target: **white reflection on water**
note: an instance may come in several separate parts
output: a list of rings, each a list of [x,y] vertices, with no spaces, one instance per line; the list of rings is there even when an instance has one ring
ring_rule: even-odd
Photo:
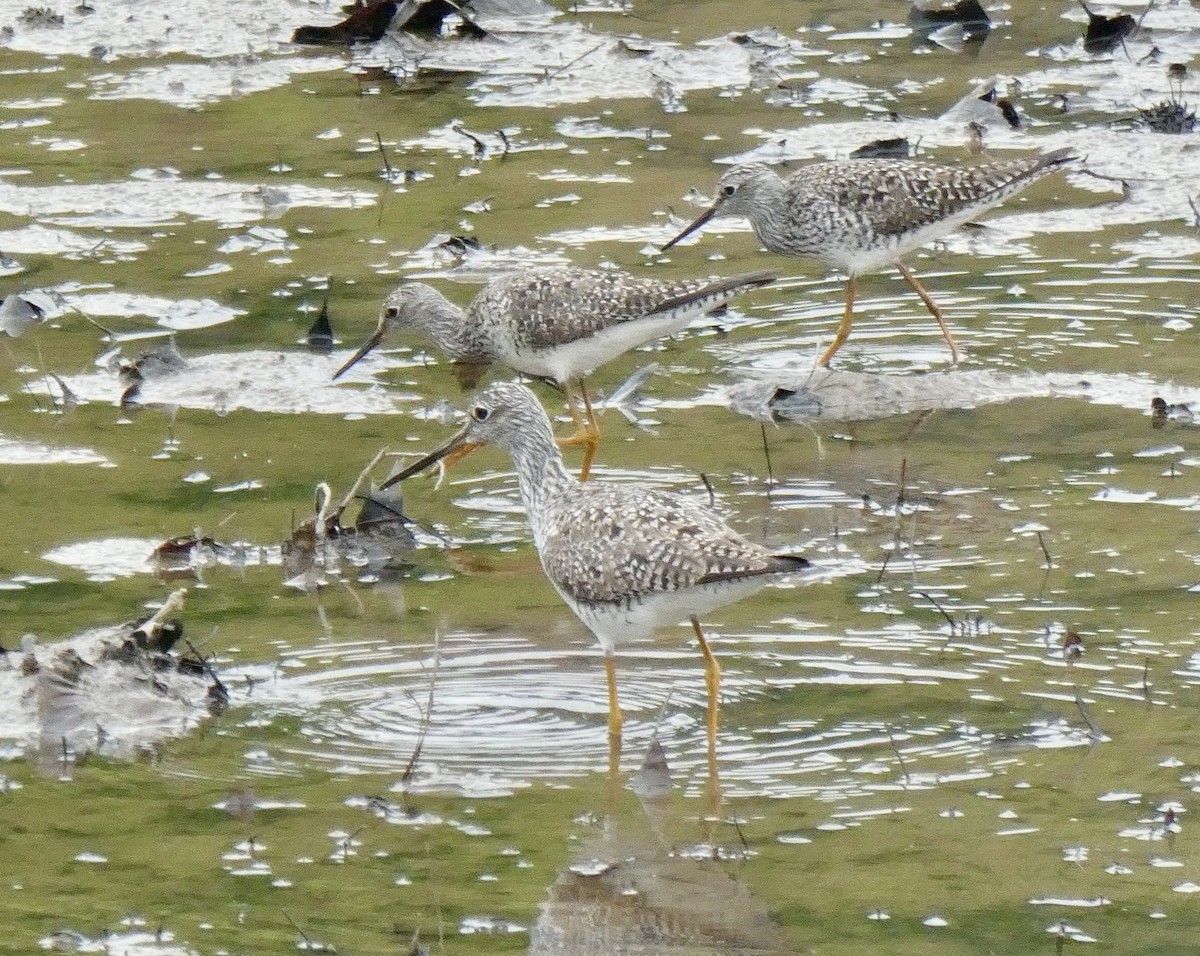
[[[107,183],[27,186],[0,181],[0,211],[38,220],[42,225],[81,228],[139,228],[177,224],[183,220],[214,222],[225,228],[242,227],[266,217],[272,206],[277,211],[292,207],[359,208],[375,205],[376,194],[362,190],[339,190],[286,181],[272,182],[270,186],[229,181],[220,178],[191,181],[169,176],[162,178],[137,178]]]
[[[398,413],[404,405],[421,401],[421,395],[374,388],[364,389],[348,388],[332,380],[333,373],[346,355],[320,355],[297,351],[252,350],[234,353],[216,353],[187,357],[184,367],[159,376],[144,379],[134,398],[135,405],[167,409],[188,408],[209,410],[222,415],[238,409],[285,414],[385,415]],[[82,400],[118,404],[126,388],[114,370],[60,376],[69,388]],[[375,359],[374,367],[412,367],[418,363],[390,355],[385,360]],[[51,387],[41,378],[31,380],[26,387],[31,394],[51,394]]]
[[[92,98],[99,100],[153,100],[184,108],[191,108],[281,87],[309,74],[331,72],[344,68],[344,61],[341,57],[308,56],[244,61],[224,61],[146,66],[127,72],[116,70],[91,77]]]
[[[90,448],[57,447],[34,441],[16,439],[0,436],[0,464],[20,466],[26,465],[65,464],[92,464],[104,467],[113,467],[113,463],[103,455]]]
[[[174,933],[161,927],[153,932],[138,928],[117,932],[105,932],[93,939],[80,932],[68,929],[60,929],[38,940],[38,945],[42,950],[90,953],[119,953],[123,956],[197,956],[197,951],[184,943],[178,943]]]

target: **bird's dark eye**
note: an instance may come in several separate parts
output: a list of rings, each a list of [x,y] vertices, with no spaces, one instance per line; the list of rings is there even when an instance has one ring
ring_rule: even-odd
[[[483,422],[487,421],[490,415],[490,409],[481,405],[477,405],[472,410],[471,414],[473,419],[478,422]]]
[[[732,197],[736,192],[736,187],[731,184],[726,184],[720,191],[721,195],[726,198]]]
[[[394,306],[390,306],[385,309],[384,314],[386,320],[394,320],[398,318],[400,311],[398,307]]]

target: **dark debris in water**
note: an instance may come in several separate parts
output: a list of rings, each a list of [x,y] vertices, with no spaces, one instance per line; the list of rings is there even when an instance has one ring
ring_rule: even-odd
[[[1088,16],[1088,21],[1083,42],[1084,51],[1091,55],[1101,55],[1111,52],[1118,46],[1123,46],[1126,39],[1136,32],[1145,13],[1149,11],[1151,4],[1143,11],[1142,16],[1135,19],[1132,15],[1125,13],[1114,16],[1110,16],[1094,13],[1083,1],[1079,0],[1079,4]]]
[[[328,298],[325,296],[317,318],[309,329],[304,342],[310,350],[318,354],[328,354],[332,352],[334,345],[334,338],[328,310]]]
[[[413,529],[414,522],[403,513],[403,497],[398,488],[374,489],[364,494],[361,490],[371,472],[388,454],[383,449],[361,472],[348,493],[336,504],[331,487],[323,482],[317,486],[314,514],[296,526],[282,548],[285,579],[306,592],[324,583],[326,573],[342,560],[365,566],[374,573],[405,566],[417,545]],[[363,503],[353,525],[347,526],[342,521],[345,512],[355,499]]]
[[[176,614],[183,608],[185,589],[175,590],[152,616],[127,624],[89,629],[65,640],[43,645],[30,635],[22,641],[18,660],[0,672],[0,726],[31,728],[23,744],[37,751],[40,769],[63,776],[69,766],[92,753],[127,758],[155,748],[164,738],[181,735],[206,718],[224,712],[230,695],[211,664],[183,636],[183,624]],[[186,646],[185,654],[176,650],[181,640]]]
[[[18,17],[18,23],[27,28],[42,29],[51,29],[62,28],[65,24],[65,18],[49,7],[43,6],[27,7]]]
[[[1155,396],[1151,402],[1151,424],[1154,429],[1161,429],[1169,423],[1191,425],[1194,420],[1194,414],[1187,403],[1169,403],[1160,396]]]
[[[1003,118],[1012,129],[1021,129],[1021,123],[1020,116],[1011,100],[998,94],[995,86],[991,86],[985,93],[978,97],[981,101],[994,104],[1000,111]]]
[[[1170,98],[1162,101],[1150,107],[1139,110],[1138,125],[1154,132],[1170,134],[1185,134],[1194,132],[1196,128],[1196,114],[1186,103]]]
[[[350,15],[334,26],[306,25],[297,28],[292,35],[292,43],[311,45],[347,45],[360,42],[376,42],[390,31],[401,31],[428,39],[436,38],[441,35],[447,18],[455,17],[455,32],[476,39],[486,37],[489,33],[475,21],[468,11],[469,4],[460,5],[446,0],[379,0],[365,4],[360,0],[344,10]]]
[[[479,251],[483,248],[482,243],[477,238],[461,235],[452,235],[437,243],[438,248],[441,248],[460,258]]]
[[[927,2],[914,2],[909,13],[910,24],[916,29],[934,28],[954,24],[959,24],[979,29],[990,29],[991,21],[986,11],[979,0],[959,0],[951,4],[939,5]]]
[[[394,534],[401,527],[406,533],[411,521],[403,512],[403,495],[397,487],[387,489],[377,489],[361,497],[362,504],[353,526],[355,532],[362,533],[373,533]]]
[[[990,18],[979,0],[959,0],[955,3],[941,6],[928,2],[913,2],[909,14],[909,24],[915,35],[921,39],[932,42],[936,33],[957,27],[961,29],[963,42],[979,46],[988,35],[991,28]]]
[[[850,158],[856,159],[875,158],[899,158],[906,159],[911,158],[914,149],[906,137],[896,137],[894,138],[878,139],[857,148],[850,153]]]
[[[0,300],[0,330],[11,337],[16,338],[23,334],[30,326],[43,322],[46,316],[45,309],[37,303],[17,293],[12,293]]]
[[[121,363],[118,368],[118,380],[124,387],[119,403],[123,409],[139,404],[137,400],[143,383],[149,379],[159,378],[185,370],[188,366],[187,361],[178,350],[172,338],[167,343],[144,352],[131,361]]]
[[[200,569],[214,563],[222,556],[228,556],[234,554],[234,549],[197,530],[189,534],[170,538],[158,545],[151,554],[150,560],[153,564],[156,576],[162,579],[183,578],[198,579]]]

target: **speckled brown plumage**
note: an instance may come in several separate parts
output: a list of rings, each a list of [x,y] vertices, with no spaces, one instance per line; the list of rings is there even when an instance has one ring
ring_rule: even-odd
[[[520,493],[543,569],[558,593],[601,643],[606,655],[610,700],[610,734],[618,736],[621,724],[612,659],[615,646],[621,639],[646,635],[658,627],[690,618],[705,658],[709,698],[710,744],[716,732],[717,690],[721,672],[701,632],[697,616],[749,594],[776,578],[806,569],[810,563],[801,556],[773,552],[733,531],[710,507],[675,494],[644,486],[579,481],[566,470],[545,412],[529,388],[513,383],[497,383],[481,391],[468,408],[468,425],[449,442],[397,475],[391,483],[423,470],[456,450],[490,442],[507,451],[515,467]]]
[[[778,254],[811,258],[855,274],[884,266],[995,205],[1075,158],[1068,148],[1038,156],[960,167],[897,159],[870,159],[824,162],[801,167],[783,180],[768,165],[754,163],[733,167],[719,178],[714,204],[697,222],[721,215],[746,216],[764,247]],[[694,222],[677,240],[698,226]]]
[[[541,561],[548,578],[577,612],[582,608],[605,613],[602,605],[631,606],[653,595],[734,583],[740,580],[781,574],[807,566],[803,558],[778,555],[733,531],[711,508],[672,493],[644,486],[609,483],[581,482],[566,470],[545,413],[530,389],[515,383],[497,383],[481,391],[470,405],[468,426],[450,444],[493,443],[505,450],[513,460],[522,498]],[[686,611],[675,613],[674,621],[687,616]]]
[[[526,374],[552,378],[563,384],[584,377],[600,365],[637,346],[681,331],[695,318],[726,304],[737,294],[773,281],[776,273],[761,271],[724,278],[672,280],[634,276],[623,272],[562,267],[528,269],[490,281],[464,311],[428,284],[411,282],[399,286],[386,298],[374,338],[342,367],[338,376],[363,356],[390,330],[414,328],[422,332],[452,361],[476,364],[499,362]]]
[[[802,559],[776,555],[731,530],[712,509],[663,491],[610,484],[573,482],[558,490],[532,522],[545,525],[539,548],[546,574],[560,591],[580,604],[629,604],[650,593],[682,590],[764,575],[780,574],[806,566]]]
[[[402,284],[386,298],[374,335],[335,372],[335,379],[375,347],[392,327],[421,329],[450,360],[480,366],[498,362],[529,375],[553,379],[564,386],[577,431],[563,443],[586,446],[580,476],[586,481],[599,439],[599,429],[587,395],[585,378],[592,370],[634,348],[683,330],[693,319],[722,306],[739,293],[774,281],[775,273],[757,272],[719,279],[664,280],[611,271],[558,267],[527,270],[489,282],[464,311],[423,282]]]
[[[662,248],[667,249],[720,214],[747,217],[758,240],[768,251],[783,255],[810,258],[847,273],[846,306],[835,340],[819,361],[827,366],[850,332],[857,275],[895,265],[934,315],[956,361],[959,352],[938,306],[900,259],[909,252],[944,235],[1075,158],[1070,149],[1058,149],[1045,155],[962,167],[884,158],[823,162],[802,167],[783,180],[765,164],[753,163],[734,167],[719,177],[714,204]]]

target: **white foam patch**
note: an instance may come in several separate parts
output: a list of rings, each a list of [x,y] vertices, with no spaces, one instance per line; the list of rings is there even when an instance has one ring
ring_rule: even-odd
[[[419,395],[393,392],[377,386],[365,389],[332,382],[332,375],[349,353],[325,356],[307,353],[254,350],[245,352],[215,354],[186,358],[187,366],[175,372],[151,378],[143,382],[135,400],[138,405],[206,409],[222,414],[237,410],[287,414],[399,414],[404,404],[420,401]],[[61,376],[67,387],[82,400],[117,403],[125,389],[115,373],[105,370],[82,374]],[[29,383],[28,391],[47,395],[47,385],[37,378]]]
[[[92,541],[77,542],[52,549],[41,556],[44,560],[79,570],[94,578],[98,576],[105,580],[148,573],[152,570],[149,560],[161,541],[153,539],[114,537]]]
[[[0,436],[0,465],[88,464],[111,466],[113,463],[103,455],[89,448],[56,447],[39,442],[34,442]]]
[[[284,182],[260,185],[220,180],[188,181],[171,177],[162,179],[136,179],[109,183],[36,186],[0,182],[0,212],[36,219],[49,226],[84,228],[140,228],[178,224],[183,220],[214,222],[225,228],[238,228],[296,207],[352,209],[375,205],[376,194],[360,190],[342,190]]]
[[[205,328],[229,322],[245,314],[244,310],[224,306],[210,299],[177,299],[133,293],[113,291],[73,292],[66,287],[60,289],[66,301],[92,318],[113,317],[149,317],[158,325],[166,329],[177,330]]]
[[[59,10],[65,21],[62,28],[31,28],[16,21],[15,15],[4,19],[14,27],[14,35],[5,42],[10,49],[53,55],[87,55],[92,49],[103,48],[106,58],[144,57],[157,59],[174,53],[206,58],[243,57],[294,49],[289,42],[293,28],[322,17],[321,7],[287,0],[266,0],[249,4],[236,0],[205,0],[203,10],[179,0],[168,0],[148,5],[118,2],[92,4],[93,13],[80,14],[73,3]],[[341,18],[334,7],[329,14]]]
[[[299,76],[342,69],[346,62],[340,57],[310,56],[262,60],[249,62],[229,61],[194,63],[177,63],[143,67],[128,73],[109,73],[92,76],[92,98],[99,100],[119,100],[138,99],[153,100],[185,108],[191,108],[281,87]]]
[[[145,251],[148,247],[144,241],[133,239],[114,239],[108,236],[94,234],[90,235],[60,228],[53,228],[35,224],[23,228],[0,231],[0,246],[6,253],[67,256],[96,255],[103,257],[126,256]]]

